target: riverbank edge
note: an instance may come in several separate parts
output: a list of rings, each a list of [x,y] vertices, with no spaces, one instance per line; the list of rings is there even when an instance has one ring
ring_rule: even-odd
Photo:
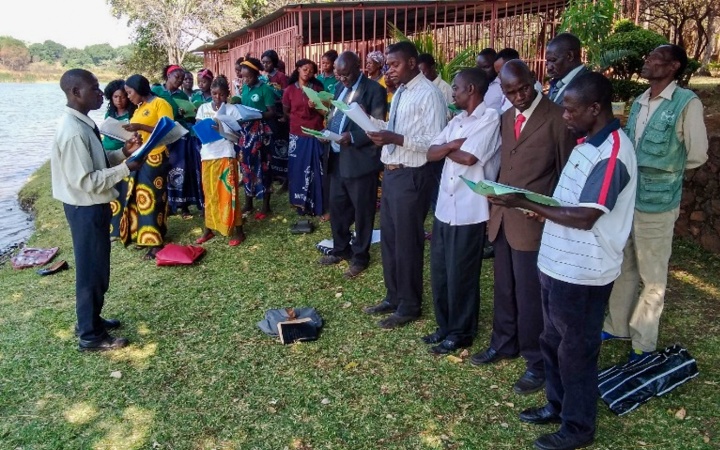
[[[29,215],[33,224],[37,224],[38,213],[42,213],[42,209],[39,209],[37,203],[42,197],[44,193],[50,186],[46,181],[50,178],[51,174],[50,167],[50,161],[46,161],[30,176],[18,193],[17,198],[20,208]],[[19,242],[0,249],[0,265],[4,264],[12,255],[17,249],[24,246],[33,238],[37,231],[36,228],[27,241]],[[52,198],[51,192],[49,193],[50,200]]]

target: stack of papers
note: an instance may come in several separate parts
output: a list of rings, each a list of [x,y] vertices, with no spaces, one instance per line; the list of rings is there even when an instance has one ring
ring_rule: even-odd
[[[368,115],[362,109],[358,104],[354,102],[350,105],[348,105],[341,101],[333,100],[331,103],[339,110],[342,112],[362,129],[367,132],[375,132],[380,131],[380,128],[373,123]]]
[[[506,194],[522,194],[529,200],[535,203],[550,206],[560,206],[560,203],[555,199],[551,197],[533,192],[525,189],[518,188],[487,180],[481,180],[477,182],[470,181],[462,176],[460,176],[467,185],[475,192],[484,196],[498,196]]]

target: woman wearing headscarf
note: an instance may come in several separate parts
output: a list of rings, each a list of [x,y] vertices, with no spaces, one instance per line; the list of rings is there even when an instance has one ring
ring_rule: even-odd
[[[127,245],[131,242],[135,242],[137,246],[149,248],[144,258],[153,260],[156,253],[162,247],[167,229],[167,176],[170,168],[168,148],[163,145],[152,150],[141,168],[124,179],[116,187],[119,192],[118,198],[111,203],[112,216],[111,225],[111,236]],[[163,116],[173,118],[171,106],[163,99],[153,94],[148,80],[140,74],[134,74],[125,81],[125,90],[130,101],[137,107],[128,124],[124,126],[126,130],[139,133],[145,142]]]
[[[197,75],[197,80],[198,90],[196,90],[190,98],[190,101],[197,107],[204,103],[212,102],[211,86],[214,79],[214,74],[210,69],[202,68]]]
[[[272,175],[270,169],[270,152],[273,134],[268,124],[277,117],[276,106],[276,94],[274,89],[267,84],[260,80],[261,64],[256,58],[248,57],[240,63],[242,82],[241,101],[242,105],[260,110],[262,114],[262,119],[240,122],[242,128],[239,141],[240,153],[238,157],[242,174],[246,200],[242,212],[248,213],[254,210],[253,199],[262,199],[262,209],[254,216],[258,220],[264,219],[270,211],[270,200]]]
[[[379,83],[381,86],[386,87],[385,78],[382,70],[385,63],[383,53],[379,51],[373,51],[367,54],[365,69],[366,68],[367,73],[367,77]]]
[[[193,205],[202,210],[201,164],[198,146],[193,145],[190,133],[169,146],[171,167],[168,176],[168,200],[171,213],[175,215],[179,212],[184,219],[192,218],[189,207]],[[178,65],[168,65],[163,70],[164,83],[153,88],[153,93],[167,101],[172,107],[175,121],[190,131],[191,126],[186,116],[187,111],[180,107],[176,100],[188,102],[189,98],[181,89],[186,71]],[[193,115],[190,120],[195,120]]]

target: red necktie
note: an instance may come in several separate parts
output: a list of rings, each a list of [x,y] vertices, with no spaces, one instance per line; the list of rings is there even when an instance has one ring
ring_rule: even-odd
[[[522,126],[526,119],[524,115],[520,114],[516,117],[514,127],[515,136],[516,140],[518,140],[522,129]]]

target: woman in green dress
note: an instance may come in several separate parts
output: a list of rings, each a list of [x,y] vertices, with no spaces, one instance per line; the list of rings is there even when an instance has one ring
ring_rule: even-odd
[[[108,102],[108,107],[104,118],[113,118],[124,123],[128,123],[137,107],[129,101],[125,88],[125,81],[120,79],[109,82],[104,91],[104,95]],[[103,148],[108,151],[121,149],[124,144],[122,141],[107,136],[103,136]]]

